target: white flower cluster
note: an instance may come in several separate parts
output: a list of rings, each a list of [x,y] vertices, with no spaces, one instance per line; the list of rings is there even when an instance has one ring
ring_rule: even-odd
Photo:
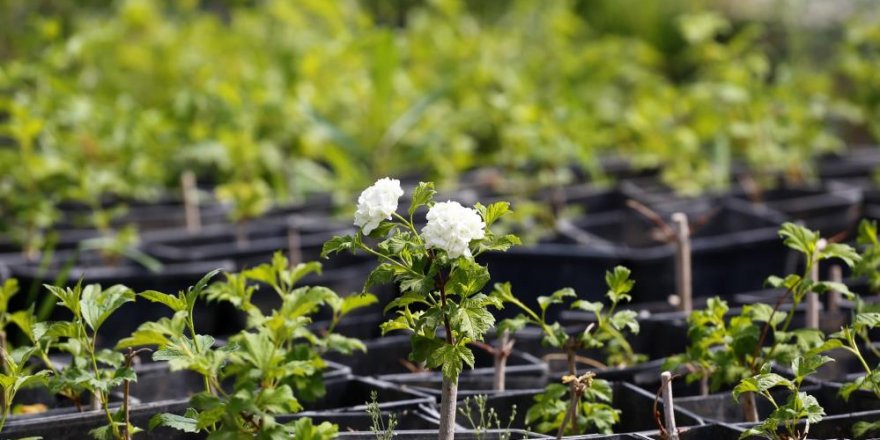
[[[363,191],[358,198],[358,206],[355,215],[354,225],[362,228],[365,235],[369,234],[384,220],[390,220],[393,213],[398,209],[398,200],[404,193],[401,187],[399,180],[387,178],[378,179],[374,184]]]
[[[435,204],[427,213],[427,224],[422,230],[422,235],[427,248],[436,248],[446,251],[450,258],[457,258],[463,255],[469,258],[472,256],[468,244],[473,240],[485,238],[485,224],[479,214],[473,209],[464,207],[457,202],[448,201]]]

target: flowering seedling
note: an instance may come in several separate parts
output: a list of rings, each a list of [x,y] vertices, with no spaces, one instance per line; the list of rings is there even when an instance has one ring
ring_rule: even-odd
[[[151,427],[163,425],[187,432],[206,432],[212,437],[258,436],[262,438],[331,438],[336,432],[336,427],[326,422],[314,427],[307,418],[284,424],[276,422],[276,415],[302,411],[300,400],[312,400],[324,395],[325,391],[321,374],[326,365],[319,355],[330,348],[345,353],[365,348],[360,341],[329,333],[319,337],[307,329],[312,315],[325,305],[333,309],[334,323],[351,311],[376,301],[372,296],[341,298],[325,287],[295,287],[300,278],[321,270],[318,263],[304,263],[291,268],[280,251],[272,261],[240,273],[226,274],[226,280],[207,285],[217,271],[209,274],[194,287],[175,296],[153,291],[141,293],[149,300],[165,304],[175,312],[174,317],[144,324],[128,339],[121,342],[120,346],[154,345],[160,347],[152,358],[167,361],[172,370],[190,370],[202,376],[205,390],[191,398],[192,407],[184,415],[160,414],[151,420]],[[229,302],[247,314],[247,328],[230,338],[225,346],[216,348],[212,336],[196,334],[193,322],[193,308],[200,295],[212,300]],[[257,289],[256,282],[268,285],[280,298],[281,306],[267,315],[250,300]],[[230,392],[225,380],[232,384]]]
[[[588,325],[585,331],[570,336],[558,322],[550,324],[546,322],[546,311],[551,305],[564,303],[566,298],[576,298],[577,294],[571,289],[563,289],[538,299],[540,315],[514,297],[508,283],[495,285],[494,295],[519,307],[524,313],[514,318],[503,321],[499,327],[513,333],[528,325],[538,326],[544,332],[543,343],[564,351],[568,364],[568,374],[563,379],[563,383],[569,385],[550,384],[544,393],[536,397],[536,402],[527,414],[527,422],[537,422],[540,431],[545,432],[556,430],[560,437],[565,433],[581,433],[590,428],[609,434],[612,426],[619,420],[619,412],[608,404],[611,400],[611,387],[606,381],[592,378],[592,374],[577,376],[576,362],[581,358],[576,352],[585,349],[600,349],[605,353],[607,365],[594,360],[588,360],[591,365],[605,368],[609,366],[622,367],[635,364],[644,360],[644,356],[635,353],[624,335],[628,332],[638,333],[639,327],[635,310],[616,310],[619,304],[632,300],[629,294],[635,283],[629,278],[630,272],[627,268],[619,266],[607,272],[605,278],[608,289],[606,296],[612,303],[606,312],[602,303],[579,300],[572,301],[571,307],[593,313],[597,321]],[[567,402],[564,398],[566,387],[569,391]]]
[[[428,368],[441,368],[443,378],[441,404],[440,438],[445,440],[453,437],[458,378],[465,364],[473,367],[474,359],[469,343],[482,340],[495,321],[489,307],[502,308],[502,300],[496,296],[484,295],[481,291],[490,278],[488,269],[473,260],[482,253],[491,250],[503,251],[520,242],[514,235],[495,235],[490,228],[496,220],[509,212],[509,203],[501,202],[486,206],[479,204],[470,209],[452,201],[435,203],[433,183],[420,183],[413,193],[407,217],[397,213],[398,199],[403,193],[398,180],[383,178],[365,190],[359,197],[355,223],[360,229],[353,235],[335,237],[325,243],[322,256],[343,251],[365,252],[376,257],[379,263],[366,280],[365,289],[378,284],[393,282],[399,286],[402,294],[385,307],[386,312],[394,311],[395,316],[381,326],[383,333],[402,329],[412,333],[410,360],[419,363],[424,362]],[[419,233],[412,218],[420,207],[427,207],[427,223]]]
[[[739,438],[747,438],[753,436],[761,436],[773,440],[801,440],[806,438],[811,424],[821,421],[825,414],[824,410],[819,404],[816,398],[800,390],[803,380],[821,366],[834,360],[828,357],[820,355],[818,351],[814,350],[795,357],[791,364],[791,368],[794,374],[794,379],[790,380],[770,371],[770,367],[767,363],[759,373],[742,381],[733,391],[733,395],[737,399],[745,393],[755,393],[767,399],[772,405],[774,410],[765,420],[756,426],[745,431]],[[778,403],[770,392],[775,388],[780,387],[787,389],[789,393],[787,399],[783,404]],[[799,426],[800,421],[806,421],[802,431]]]

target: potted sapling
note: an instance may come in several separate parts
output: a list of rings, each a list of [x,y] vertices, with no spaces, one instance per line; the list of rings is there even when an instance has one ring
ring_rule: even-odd
[[[788,365],[808,351],[823,346],[824,334],[816,327],[796,328],[794,318],[800,315],[800,320],[808,322],[799,307],[809,296],[835,291],[851,296],[851,292],[841,283],[826,281],[814,281],[811,274],[820,261],[837,258],[851,267],[860,258],[850,246],[827,242],[815,232],[798,225],[785,223],[779,233],[786,245],[804,255],[806,263],[801,274],[790,274],[784,277],[771,276],[766,283],[772,287],[784,289],[774,306],[758,303],[746,305],[729,317],[730,310],[726,302],[718,298],[711,299],[706,309],[693,312],[688,319],[688,337],[690,341],[685,353],[668,358],[663,368],[674,369],[681,368],[686,370],[686,382],[700,382],[699,398],[678,399],[679,405],[684,405],[710,419],[726,421],[727,413],[722,406],[718,413],[705,397],[711,392],[739,383],[764,371],[766,365]],[[744,389],[737,397],[742,405],[742,419],[755,424],[758,420],[758,409],[754,393]],[[783,311],[782,305],[788,300],[792,303]]]
[[[606,310],[601,302],[578,300],[572,302],[571,307],[593,313],[596,320],[587,325],[585,329],[571,335],[557,322],[547,323],[547,310],[551,305],[564,303],[567,298],[577,298],[577,294],[571,289],[562,289],[549,296],[538,297],[539,313],[533,310],[521,302],[511,291],[509,284],[496,284],[493,294],[504,301],[515,305],[524,312],[517,317],[503,321],[499,326],[513,334],[527,326],[534,326],[541,329],[544,344],[563,351],[566,359],[566,373],[562,380],[563,384],[550,384],[545,392],[535,397],[535,402],[526,415],[526,423],[536,423],[539,431],[544,432],[555,431],[559,437],[566,433],[581,433],[589,429],[604,433],[610,433],[613,425],[620,420],[620,411],[613,408],[610,404],[613,394],[611,385],[607,381],[596,378],[596,369],[637,364],[645,358],[635,353],[624,335],[629,332],[638,333],[639,327],[635,310],[617,310],[618,303],[631,301],[629,293],[634,285],[628,269],[619,266],[606,273],[607,293],[611,306]],[[606,357],[606,363],[581,356],[579,352],[587,349],[600,349]],[[577,366],[578,362],[588,364],[592,370],[580,375]]]
[[[469,345],[473,341],[482,341],[486,332],[494,325],[495,319],[489,307],[502,308],[502,299],[481,292],[489,277],[488,268],[475,262],[474,257],[488,250],[504,250],[520,242],[514,235],[496,236],[490,228],[497,219],[509,212],[508,203],[500,202],[485,206],[477,204],[471,209],[452,201],[434,202],[435,189],[432,183],[420,183],[413,193],[406,217],[397,213],[398,200],[404,193],[397,179],[383,178],[361,193],[355,215],[356,234],[334,237],[324,245],[323,256],[344,251],[367,253],[377,258],[378,264],[367,279],[365,289],[380,283],[395,282],[401,290],[400,296],[389,303],[385,310],[394,312],[394,317],[381,325],[383,332],[398,330],[409,332],[412,346],[410,361],[442,370],[439,439],[446,440],[454,438],[458,378],[465,364],[473,367],[474,355]],[[427,206],[426,223],[420,232],[416,229],[413,219],[417,209]]]

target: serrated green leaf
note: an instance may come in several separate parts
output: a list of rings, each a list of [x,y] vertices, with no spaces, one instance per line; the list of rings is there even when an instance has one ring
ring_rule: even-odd
[[[576,292],[571,288],[564,288],[554,292],[549,296],[540,296],[536,299],[542,312],[546,310],[550,305],[555,304],[559,304],[564,302],[564,298],[571,297],[577,297]]]
[[[102,290],[100,286],[96,284],[86,286],[83,290],[80,305],[83,319],[89,326],[92,330],[96,332],[107,318],[114,312],[124,304],[135,300],[135,293],[130,289],[121,285],[114,285],[107,289]]]
[[[436,368],[440,367],[444,377],[456,380],[461,373],[464,363],[473,368],[474,362],[474,356],[472,351],[465,346],[457,345],[444,344],[428,356],[428,366],[432,368]]]
[[[461,304],[453,308],[450,318],[450,324],[458,333],[472,340],[482,340],[486,331],[494,325],[495,319],[491,312],[489,312],[481,301],[475,300],[469,298],[461,301]]]
[[[410,206],[408,210],[409,215],[412,216],[419,207],[427,205],[432,201],[434,196],[436,193],[433,182],[419,182],[419,185],[414,189]]]
[[[322,258],[328,258],[330,254],[337,253],[345,251],[349,251],[353,253],[356,248],[356,242],[354,237],[350,236],[335,236],[323,244],[321,255]]]
[[[165,305],[175,312],[187,310],[187,305],[185,301],[177,297],[153,290],[148,290],[137,294],[140,296],[152,302],[160,303]]]
[[[182,416],[170,413],[160,413],[153,416],[149,422],[149,429],[152,430],[160,426],[163,426],[189,433],[198,433],[197,420],[194,413],[195,411],[191,408],[187,410],[188,416]]]

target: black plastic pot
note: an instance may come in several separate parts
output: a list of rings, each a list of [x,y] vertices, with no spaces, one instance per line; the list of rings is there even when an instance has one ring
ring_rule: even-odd
[[[464,430],[455,432],[455,440],[499,440],[507,438],[516,439],[534,439],[549,438],[549,437],[536,434],[521,430],[491,430],[478,432]],[[436,440],[438,436],[437,430],[412,430],[410,431],[396,431],[393,438],[401,440]],[[369,432],[341,432],[337,437],[341,439],[376,440],[376,434]]]
[[[787,252],[777,234],[779,219],[774,213],[748,206],[741,201],[727,200],[699,217],[691,217],[692,288],[695,295],[724,295],[760,288],[767,276],[782,272]],[[655,235],[655,225],[635,210],[625,210],[589,218],[575,224],[583,230],[619,247],[620,263],[631,269],[636,284],[632,292],[633,303],[648,302],[663,302],[675,292],[674,245],[658,241]],[[606,290],[603,286],[581,293],[591,300],[599,300]]]
[[[115,284],[122,284],[137,292],[151,289],[173,294],[195,284],[207,273],[215,269],[233,270],[232,262],[221,260],[164,264],[159,272],[154,273],[143,267],[132,262],[123,262],[116,266],[104,266],[95,253],[64,254],[59,252],[45,269],[38,263],[22,263],[9,265],[10,275],[18,279],[22,291],[12,300],[11,310],[25,309],[31,305],[27,303],[27,292],[34,288],[37,293],[36,302],[41,303],[45,295],[51,295],[42,284],[54,284],[60,279],[65,279],[64,285],[73,286],[82,278],[84,284],[98,283],[105,288]],[[124,305],[103,324],[101,333],[120,338],[131,333],[143,322],[152,321],[170,314],[170,310],[162,304],[141,300],[134,304]],[[209,304],[202,302],[194,315],[198,329],[207,333],[219,334],[218,320],[222,321],[235,311],[223,304]],[[65,317],[67,312],[56,306],[53,313],[55,317]]]
[[[61,411],[57,411],[35,417],[19,418],[15,417],[8,419],[1,434],[4,439],[20,438],[38,436],[44,439],[61,440],[80,440],[92,438],[89,433],[90,430],[106,425],[107,421],[103,410],[79,412],[71,408]],[[133,405],[130,412],[133,425],[146,429],[150,419],[155,414],[166,412],[181,413],[186,409],[185,402],[175,401],[163,401],[137,405]],[[138,437],[157,440],[168,440],[190,438],[182,436],[180,432],[169,428],[159,427],[145,435]]]
[[[410,337],[406,335],[394,335],[367,342],[367,352],[346,356],[335,354],[328,354],[326,358],[349,365],[356,376],[375,376],[380,379],[418,389],[422,392],[439,395],[442,374],[437,371],[413,373],[406,367],[411,349]],[[459,395],[491,392],[493,383],[494,367],[494,360],[492,356],[477,347],[472,347],[475,357],[474,369],[465,368],[459,379]],[[532,387],[545,382],[546,365],[534,356],[515,349],[508,360],[507,375],[509,386]]]
[[[182,229],[161,231],[144,235],[144,250],[149,254],[164,262],[177,262],[198,261],[208,259],[229,259],[234,261],[238,269],[250,267],[270,261],[273,254],[277,251],[282,251],[289,255],[289,231],[296,231],[299,235],[301,261],[317,261],[324,242],[336,235],[351,233],[351,228],[329,220],[309,220],[293,216],[284,221],[270,222],[250,222],[244,226],[248,239],[247,243],[236,243],[236,229],[230,225],[217,225],[204,228],[199,233],[191,233]],[[365,261],[345,253],[327,261],[328,266],[346,265],[354,261]]]
[[[717,440],[738,440],[745,428],[731,425],[719,424],[713,424],[702,426],[679,428],[679,440],[702,440],[706,439]],[[648,438],[663,440],[658,433]]]
[[[655,395],[630,384],[622,382],[612,382],[613,394],[611,406],[621,411],[620,422],[613,427],[615,432],[628,433],[652,431],[657,429],[653,413]],[[510,420],[514,404],[516,407],[516,415],[511,426],[515,428],[525,428],[525,415],[534,402],[535,395],[543,393],[543,389],[509,391],[488,396],[486,403],[486,408],[493,408],[498,415],[500,422],[505,423]],[[676,408],[676,419],[681,427],[702,425],[703,423],[697,416],[685,409]],[[468,422],[463,415],[459,414],[457,420],[458,424],[466,426]],[[463,408],[460,402],[458,408]]]
[[[813,230],[819,230],[823,235],[829,237],[843,232],[852,233],[860,218],[862,198],[862,191],[857,187],[840,182],[830,182],[820,185],[784,185],[777,188],[764,191],[760,194],[747,194],[742,191],[735,193],[735,197],[759,206],[764,206],[787,215],[790,219],[802,221],[805,226]]]
[[[370,399],[370,391],[376,391],[380,410],[386,411],[411,410],[421,405],[433,405],[435,399],[431,396],[410,388],[373,378],[356,377],[343,377],[325,380],[325,384],[327,391],[324,397],[315,401],[303,402],[304,410],[300,415],[307,416],[313,412],[347,412],[362,413],[366,412],[366,404]]]
[[[880,411],[871,411],[869,412],[855,412],[849,414],[825,417],[822,421],[811,425],[809,431],[809,439],[831,439],[854,438],[852,427],[858,422],[866,422],[870,423],[880,421]],[[880,431],[872,431],[865,438],[880,438]]]

